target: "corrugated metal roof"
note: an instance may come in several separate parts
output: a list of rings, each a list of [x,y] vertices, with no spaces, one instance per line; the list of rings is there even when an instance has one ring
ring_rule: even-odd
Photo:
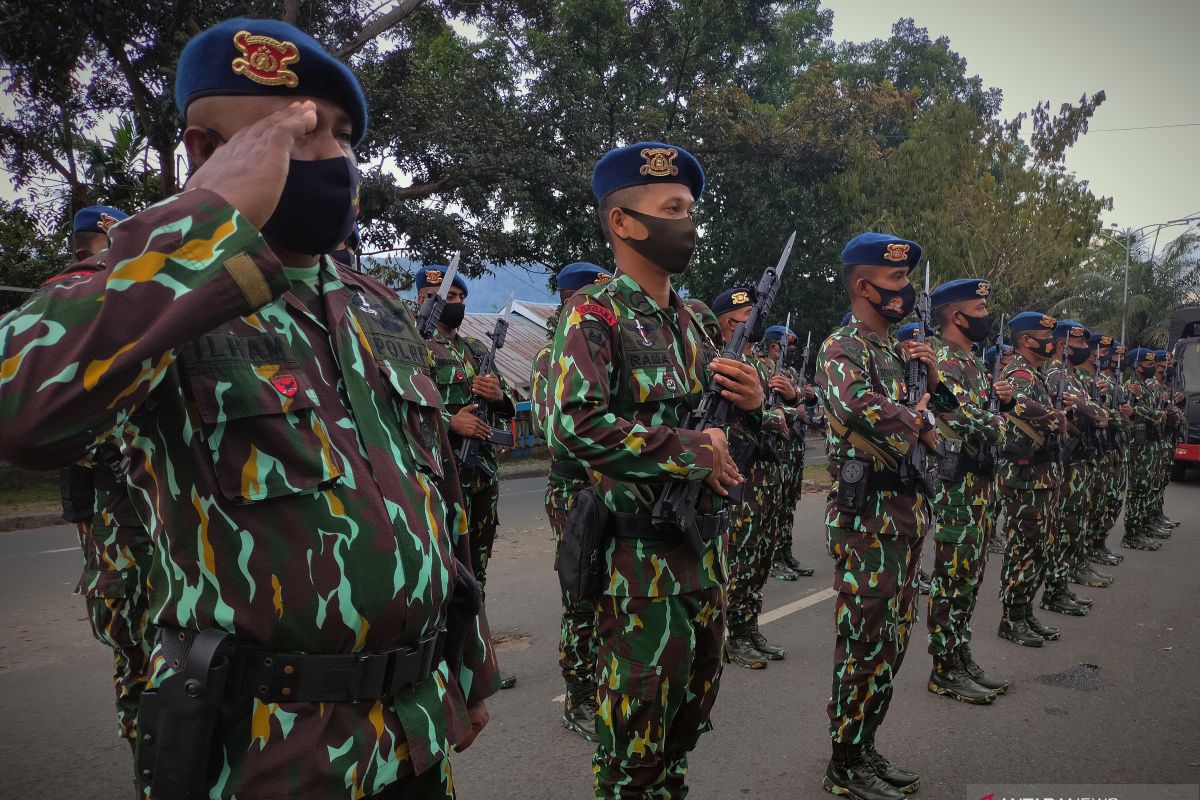
[[[514,301],[513,313],[531,321],[540,323],[544,326],[559,307],[557,304],[551,304],[522,301]]]
[[[546,342],[546,332],[544,321],[539,324],[513,311],[503,349],[497,353],[497,365],[509,384],[523,401],[529,398],[529,380],[536,355]],[[459,330],[460,334],[476,338],[490,346],[490,335],[500,314],[490,313],[467,313]],[[557,306],[548,306],[552,310]]]

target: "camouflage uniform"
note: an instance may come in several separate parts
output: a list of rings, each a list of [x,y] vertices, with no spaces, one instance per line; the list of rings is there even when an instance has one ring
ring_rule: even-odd
[[[807,406],[801,395],[792,406],[794,418],[781,448],[782,457],[777,477],[780,499],[776,507],[771,538],[773,544],[772,563],[779,564],[793,552],[793,531],[796,512],[803,490],[806,427],[805,422]],[[804,380],[793,367],[785,367],[784,374],[799,390]]]
[[[1133,439],[1129,452],[1128,483],[1125,519],[1125,540],[1145,534],[1152,523],[1152,507],[1155,460],[1159,444],[1157,437],[1165,415],[1159,408],[1153,385],[1153,379],[1141,377],[1135,364],[1126,390],[1134,409],[1133,424]],[[1132,387],[1137,387],[1141,392],[1140,397]]]
[[[999,487],[1005,514],[1007,544],[1003,563],[1000,596],[1007,615],[1017,609],[1018,620],[1029,609],[1045,574],[1048,555],[1057,545],[1059,490],[1062,472],[1051,449],[1044,445],[1036,450],[1030,464],[1023,465],[1008,457],[1002,460],[999,476]],[[1027,361],[1021,354],[1014,352],[1011,360],[1001,373],[1001,379],[1011,382],[1013,390],[1013,409],[1008,413],[1015,431],[1009,438],[1015,443],[1034,443],[1027,434],[1030,429],[1042,438],[1059,430],[1045,374]]]
[[[1093,551],[1103,551],[1106,547],[1107,535],[1114,525],[1123,507],[1130,436],[1130,423],[1121,413],[1111,407],[1118,385],[1117,378],[1103,370],[1096,378],[1110,411],[1107,444],[1100,457],[1098,471],[1101,476],[1100,497],[1093,507],[1092,538]]]
[[[896,677],[917,617],[917,578],[921,548],[931,520],[927,499],[914,488],[869,490],[862,515],[840,511],[836,500],[842,464],[852,458],[872,461],[876,476],[883,475],[898,483],[897,464],[917,442],[922,423],[919,414],[901,403],[905,381],[904,360],[893,351],[895,340],[880,338],[855,317],[829,336],[820,348],[815,375],[828,411],[829,427],[827,443],[832,484],[827,503],[826,523],[828,552],[835,561],[834,584],[837,595],[834,618],[836,629],[832,696],[828,706],[830,734],[835,744],[871,745],[890,704]],[[952,393],[940,384],[930,400],[935,413],[950,412],[958,405]],[[892,463],[884,464],[875,452]]]
[[[486,441],[480,448],[481,459],[491,470],[490,474],[458,465],[460,481],[468,519],[468,528],[472,546],[471,565],[482,590],[486,588],[486,572],[498,525],[499,481],[495,451]],[[478,375],[479,364],[487,355],[489,347],[480,340],[455,334],[449,339],[436,329],[432,337],[425,341],[434,357],[434,376],[447,414],[452,415],[476,400],[471,390],[472,379]],[[515,409],[509,388],[498,369],[495,373],[499,380],[504,399],[490,406],[497,419],[491,421],[494,425],[502,426],[515,415]],[[460,437],[452,433],[449,440],[456,453],[463,442]]]
[[[930,342],[935,351],[942,382],[956,395],[959,405],[955,411],[939,416],[939,428],[963,442],[960,479],[953,482],[939,482],[937,495],[933,498],[933,509],[937,524],[934,531],[935,551],[931,580],[928,623],[930,653],[935,656],[949,655],[971,641],[970,623],[977,600],[987,558],[985,545],[991,534],[998,503],[993,467],[985,469],[980,463],[989,449],[1003,444],[1007,426],[1004,416],[990,412],[987,407],[991,382],[979,358],[951,344],[931,337]]]
[[[458,480],[427,351],[405,306],[382,284],[324,259],[311,269],[284,269],[255,228],[216,193],[193,189],[157,204],[109,230],[108,267],[101,273],[60,282],[2,320],[0,333],[6,370],[0,378],[0,452],[15,463],[43,469],[72,463],[101,441],[116,437],[127,459],[130,500],[154,540],[150,614],[161,629],[219,629],[266,650],[324,654],[376,652],[412,642],[446,622],[452,586],[471,555]],[[465,708],[496,691],[496,669],[485,617],[480,614],[468,640],[463,668],[453,675],[443,659],[432,676],[386,699],[363,702],[261,702],[238,693],[240,713],[219,718],[206,795],[213,798],[282,796],[308,800],[356,798],[382,791],[433,785],[418,797],[450,796],[449,751],[470,732]],[[178,668],[162,657],[160,640],[151,660],[149,688],[156,688]]]
[[[707,364],[716,355],[696,313],[672,292],[668,308],[659,307],[628,275],[618,274],[610,283],[583,288],[566,304],[551,355],[551,384],[556,395],[548,426],[553,455],[586,463],[594,472],[597,496],[613,512],[632,516],[613,519],[613,532],[604,555],[609,581],[599,601],[597,625],[598,745],[593,761],[596,797],[684,797],[688,753],[711,724],[708,718],[719,687],[724,626],[726,569],[722,539],[711,540],[699,558],[682,541],[621,536],[634,519],[647,520],[664,480],[703,480],[712,470],[713,452],[706,435],[677,427],[699,399],[708,381]]]
[[[594,601],[573,599],[563,591],[561,597],[563,608],[560,638],[559,663],[569,691],[575,686],[581,694],[585,691],[594,695],[596,663],[596,606]],[[547,343],[538,353],[535,359],[530,381],[531,410],[537,427],[549,442],[550,434],[547,426],[553,404],[549,386],[551,353],[554,335],[560,321],[557,311],[547,323],[548,334]],[[567,476],[561,467],[556,473],[553,463],[547,479],[545,507],[557,549],[562,537],[567,515],[577,494],[591,484],[590,480]],[[554,463],[570,463],[556,459]]]

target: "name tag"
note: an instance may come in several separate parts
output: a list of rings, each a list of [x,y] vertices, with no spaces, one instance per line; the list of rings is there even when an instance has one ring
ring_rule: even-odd
[[[257,364],[299,364],[282,334],[261,334],[249,336],[240,336],[224,333],[211,333],[204,335],[190,343],[188,351],[188,358],[194,365],[215,364],[233,362]]]

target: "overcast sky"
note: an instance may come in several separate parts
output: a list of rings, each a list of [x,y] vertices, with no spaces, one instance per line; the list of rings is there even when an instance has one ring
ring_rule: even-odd
[[[833,35],[836,40],[865,41],[889,36],[892,24],[901,17],[911,17],[933,37],[949,36],[951,47],[967,60],[969,74],[979,74],[986,85],[1000,88],[1004,95],[1003,115],[1008,118],[1048,99],[1054,112],[1061,104],[1104,89],[1107,99],[1091,120],[1091,131],[1069,151],[1066,164],[1096,192],[1113,198],[1114,210],[1105,214],[1105,222],[1134,228],[1200,213],[1200,7],[1200,0],[1009,0],[1000,4],[971,0],[824,0],[823,4],[835,12]],[[1193,126],[1119,131],[1110,129],[1189,124]]]

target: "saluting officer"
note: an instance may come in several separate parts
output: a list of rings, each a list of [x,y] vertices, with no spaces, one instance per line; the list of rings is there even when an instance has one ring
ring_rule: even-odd
[[[726,398],[753,419],[759,416],[764,396],[755,369],[739,360],[719,358],[697,312],[671,288],[671,277],[686,271],[698,238],[691,214],[705,184],[700,163],[682,147],[645,141],[611,151],[596,164],[592,182],[602,230],[610,244],[617,269],[613,281],[580,290],[565,306],[550,360],[554,402],[548,426],[554,456],[587,464],[597,498],[609,512],[611,537],[604,553],[605,584],[598,606],[598,746],[593,761],[596,797],[684,796],[688,755],[706,729],[720,681],[725,608],[724,519],[718,500],[743,479],[730,457],[726,432],[717,427],[698,432],[680,427],[714,372]],[[697,556],[677,532],[654,525],[651,511],[668,481],[705,481],[715,501],[698,517],[705,550]]]
[[[590,741],[596,741],[596,645],[595,630],[596,610],[594,601],[574,598],[564,591],[560,593],[563,606],[560,639],[559,662],[565,683],[563,726]],[[530,381],[531,410],[536,423],[548,442],[550,437],[547,427],[553,402],[550,386],[550,357],[555,334],[559,325],[562,306],[583,287],[607,283],[613,277],[607,270],[588,262],[576,262],[561,268],[556,277],[561,305],[547,322],[547,342],[535,356]],[[547,483],[545,506],[557,550],[562,538],[567,516],[578,493],[591,484],[586,468],[580,463],[556,457],[552,454]]]
[[[934,451],[941,442],[927,409],[948,413],[958,405],[954,396],[939,380],[936,359],[928,343],[907,342],[906,358],[922,360],[928,369],[930,394],[911,407],[904,405],[905,359],[896,350],[888,325],[901,321],[913,310],[916,295],[908,277],[923,253],[920,244],[885,234],[865,233],[853,238],[841,252],[843,282],[852,302],[852,318],[822,343],[815,374],[828,414],[829,471],[833,479],[825,518],[830,556],[835,560],[834,586],[836,590],[833,692],[828,708],[833,753],[822,784],[830,793],[885,800],[899,798],[919,787],[920,776],[890,764],[876,749],[876,733],[890,706],[895,680],[917,617],[917,580],[921,547],[930,524],[929,502],[914,482],[901,476],[901,461],[921,443]]]
[[[483,699],[496,690],[494,657],[472,574],[463,502],[429,355],[403,302],[382,284],[321,257],[350,234],[359,180],[352,148],[363,140],[368,109],[352,72],[297,27],[274,20],[231,19],[196,35],[182,52],[174,88],[193,171],[186,190],[110,228],[104,270],[60,281],[3,320],[0,357],[13,367],[0,380],[0,454],[18,464],[41,469],[75,463],[96,443],[116,437],[127,460],[130,497],[156,544],[151,603],[160,631],[139,723],[139,766],[148,785],[196,774],[194,797],[452,798],[449,752],[467,746],[488,719]],[[205,718],[215,726],[211,750],[205,737]],[[171,736],[146,736],[148,722]]]

